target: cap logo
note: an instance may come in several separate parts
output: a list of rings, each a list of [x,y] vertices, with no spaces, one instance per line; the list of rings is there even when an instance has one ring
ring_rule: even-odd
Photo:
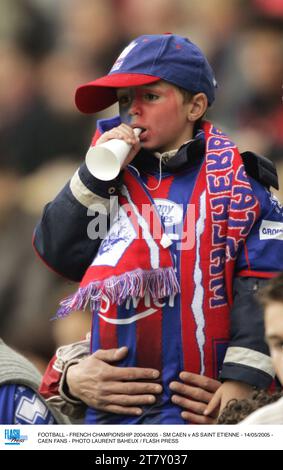
[[[109,73],[119,70],[123,63],[126,57],[135,46],[137,46],[138,43],[134,41],[133,41],[124,49],[117,59]]]

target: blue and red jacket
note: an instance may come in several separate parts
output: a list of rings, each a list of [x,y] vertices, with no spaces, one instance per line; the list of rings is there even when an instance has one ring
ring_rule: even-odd
[[[264,340],[263,314],[254,297],[255,290],[283,269],[283,209],[265,186],[257,179],[249,175],[250,184],[260,205],[260,216],[253,227],[237,260],[234,284],[234,302],[230,316],[230,335],[217,336],[210,346],[213,355],[214,367],[211,376],[225,380],[237,380],[262,388],[268,387],[274,375],[268,350]],[[116,317],[119,321],[115,323],[107,322],[105,314],[110,306],[103,303],[99,315],[93,316],[91,351],[113,347],[113,337],[116,347],[128,346],[129,352],[125,360],[119,365],[157,368],[161,372],[163,393],[154,405],[145,407],[142,415],[138,417],[122,416],[102,413],[89,408],[86,417],[86,423],[124,424],[184,424],[180,408],[171,402],[170,382],[178,379],[179,374],[183,369],[182,332],[180,314],[180,295],[157,302],[149,299],[133,299],[116,308]],[[95,179],[83,163],[76,173],[54,200],[46,206],[41,220],[35,230],[34,245],[38,254],[53,270],[74,281],[79,282],[98,251],[102,239],[91,240],[88,235],[88,227],[96,215],[88,208],[99,199],[106,206],[110,196],[118,193],[123,175],[112,181],[105,182]],[[160,187],[151,193],[168,235],[174,240],[178,241],[178,225],[183,217],[177,208],[188,204],[204,155],[203,133],[199,132],[194,140],[182,146],[174,157],[162,164],[162,175]],[[147,151],[141,150],[132,163],[148,187],[155,188],[159,178],[159,160]],[[170,248],[175,262],[177,276],[180,280],[180,252],[174,243]],[[103,132],[119,124],[119,118],[99,122],[99,131]],[[217,323],[217,311],[215,319],[209,319],[213,323]]]

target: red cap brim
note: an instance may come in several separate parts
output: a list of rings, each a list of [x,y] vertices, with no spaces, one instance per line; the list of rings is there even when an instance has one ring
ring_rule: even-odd
[[[160,78],[155,76],[139,74],[132,74],[128,73],[120,74],[116,74],[107,75],[96,80],[81,86],[76,90],[75,99],[76,106],[82,113],[94,113],[102,110],[117,102],[116,88],[119,88],[144,85],[158,81]]]

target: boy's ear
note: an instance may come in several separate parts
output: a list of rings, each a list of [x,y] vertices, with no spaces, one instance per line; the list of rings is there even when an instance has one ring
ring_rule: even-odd
[[[208,101],[207,96],[203,93],[202,92],[194,95],[192,97],[188,104],[187,113],[187,117],[189,121],[194,122],[201,118],[205,113],[208,107]]]

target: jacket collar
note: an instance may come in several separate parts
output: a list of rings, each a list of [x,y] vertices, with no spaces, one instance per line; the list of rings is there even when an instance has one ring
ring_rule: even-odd
[[[199,165],[200,161],[203,159],[205,150],[205,142],[203,130],[200,130],[195,137],[195,138],[184,144],[176,151],[175,155],[171,156],[169,151],[162,154],[162,170],[165,172],[174,173],[182,170],[191,168]],[[159,170],[159,164],[160,166],[159,158],[156,158],[156,155],[145,149],[141,149],[134,159],[132,165],[142,172],[154,172]]]

